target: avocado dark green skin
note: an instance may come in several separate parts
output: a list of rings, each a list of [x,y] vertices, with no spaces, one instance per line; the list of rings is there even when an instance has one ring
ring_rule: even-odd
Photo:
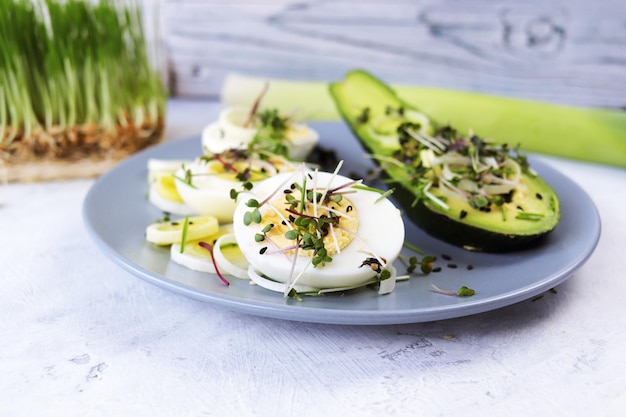
[[[507,213],[509,220],[505,222],[501,221],[501,216],[493,215],[487,216],[468,206],[453,207],[447,211],[438,206],[420,201],[414,205],[415,197],[413,192],[402,184],[394,181],[394,174],[387,169],[382,173],[389,181],[389,185],[394,188],[394,198],[404,210],[406,216],[425,232],[436,238],[468,250],[498,253],[524,249],[535,245],[555,228],[560,218],[560,210],[558,198],[552,188],[542,180],[528,173],[524,174],[525,180],[532,185],[533,190],[525,199],[533,199],[537,190],[550,203],[545,207],[546,221],[532,221],[520,222],[515,220],[515,213]],[[350,83],[350,91],[357,92],[361,97],[365,91],[368,99],[370,91],[376,99],[359,101],[353,99],[353,95],[344,93],[342,83],[333,83],[330,87],[330,92],[340,113],[364,149],[373,154],[378,154],[389,150],[382,148],[376,139],[369,136],[363,128],[363,123],[357,121],[359,109],[367,108],[380,114],[386,106],[401,107],[415,110],[412,106],[402,102],[391,88],[365,71],[357,70],[347,74],[345,82]],[[462,219],[460,214],[462,210],[467,212],[467,216]],[[516,201],[523,206],[528,200]],[[431,120],[432,126],[437,124]]]

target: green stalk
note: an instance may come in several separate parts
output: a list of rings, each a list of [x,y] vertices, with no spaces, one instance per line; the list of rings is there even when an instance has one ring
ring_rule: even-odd
[[[442,123],[449,123],[462,131],[472,130],[482,136],[509,143],[512,147],[520,143],[523,150],[584,161],[626,167],[626,112],[615,109],[598,109],[567,106],[474,93],[421,87],[410,85],[393,85],[394,89],[402,99]],[[270,79],[270,86],[261,104],[262,109],[276,108],[286,113],[296,110],[304,117],[310,120],[341,120],[328,91],[328,83],[320,82]],[[234,74],[227,77],[222,92],[222,100],[227,105],[251,105],[267,80],[259,78]]]
[[[436,120],[456,126],[461,131],[472,131],[513,145],[521,144],[522,149],[555,156],[626,167],[626,112],[621,110],[574,107],[470,93],[430,89],[405,88],[397,89],[401,98],[415,104]]]
[[[0,143],[1,143],[6,133],[6,129],[8,125],[8,118],[7,111],[5,103],[6,103],[6,99],[5,95],[6,95],[4,88],[0,88]]]

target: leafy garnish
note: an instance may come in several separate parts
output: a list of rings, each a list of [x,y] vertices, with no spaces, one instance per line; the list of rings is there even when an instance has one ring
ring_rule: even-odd
[[[181,242],[180,247],[180,253],[184,253],[186,243],[189,225],[189,215],[185,216],[183,225],[182,230]]]
[[[461,286],[456,292],[452,291],[444,290],[438,287],[434,284],[430,284],[435,292],[446,295],[454,296],[467,297],[475,295],[475,290],[470,288],[466,286]]]
[[[224,278],[219,269],[216,261],[215,260],[213,249],[213,246],[207,242],[201,241],[202,242],[198,242],[199,246],[200,246],[208,250],[210,254],[213,265],[215,269],[217,275],[224,284],[228,286],[230,285],[229,281]]]

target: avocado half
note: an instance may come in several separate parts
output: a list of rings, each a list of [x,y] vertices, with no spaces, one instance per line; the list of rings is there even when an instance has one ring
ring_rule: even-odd
[[[410,220],[427,233],[444,241],[469,250],[492,252],[507,252],[532,246],[556,227],[560,219],[560,202],[553,188],[527,166],[521,173],[520,186],[506,195],[506,202],[486,207],[475,207],[463,195],[451,193],[438,187],[431,187],[430,193],[445,202],[445,207],[429,199],[419,198],[423,195],[417,187],[411,185],[411,167],[396,163],[381,165],[389,183],[393,186],[395,198]],[[390,87],[366,71],[356,70],[348,73],[343,81],[330,84],[329,88],[338,110],[363,147],[374,156],[378,162],[394,158],[401,147],[397,129],[410,117],[411,121],[419,123],[423,132],[435,135],[438,128],[437,123],[407,103],[403,102]],[[403,109],[390,117],[390,109]]]

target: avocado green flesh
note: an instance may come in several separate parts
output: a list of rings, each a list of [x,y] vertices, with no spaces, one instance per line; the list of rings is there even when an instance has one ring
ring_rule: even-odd
[[[415,195],[409,186],[405,186],[409,175],[404,167],[396,165],[388,165],[384,172],[393,182],[395,198],[403,208],[407,216],[419,227],[431,235],[453,244],[467,249],[491,252],[500,252],[520,249],[531,244],[554,229],[560,220],[560,205],[556,194],[550,186],[539,177],[527,173],[523,174],[522,187],[512,193],[510,200],[501,206],[492,205],[489,211],[471,207],[466,197],[451,191],[446,191],[433,187],[429,191],[443,200],[448,207],[443,207],[430,200],[423,200],[415,204]],[[383,123],[377,123],[385,116],[387,107],[405,109],[405,113],[417,111],[400,100],[390,88],[366,72],[358,70],[348,73],[344,81],[330,84],[330,92],[340,113],[365,148],[376,156],[391,157],[400,147],[395,133],[400,119],[394,125],[389,118]],[[370,109],[366,124],[357,122],[362,116],[364,107]],[[435,124],[431,121],[428,128],[431,132]]]
[[[470,250],[493,252],[501,252],[519,249],[529,246],[537,239],[553,230],[560,220],[560,205],[555,193],[547,183],[537,176],[524,175],[523,183],[526,187],[513,193],[511,201],[500,206],[491,206],[490,211],[482,211],[471,207],[465,198],[459,196],[455,198],[449,196],[446,201],[450,208],[446,210],[430,201],[425,201],[405,210],[408,217],[426,232],[441,239]],[[441,197],[440,192],[432,192]]]

